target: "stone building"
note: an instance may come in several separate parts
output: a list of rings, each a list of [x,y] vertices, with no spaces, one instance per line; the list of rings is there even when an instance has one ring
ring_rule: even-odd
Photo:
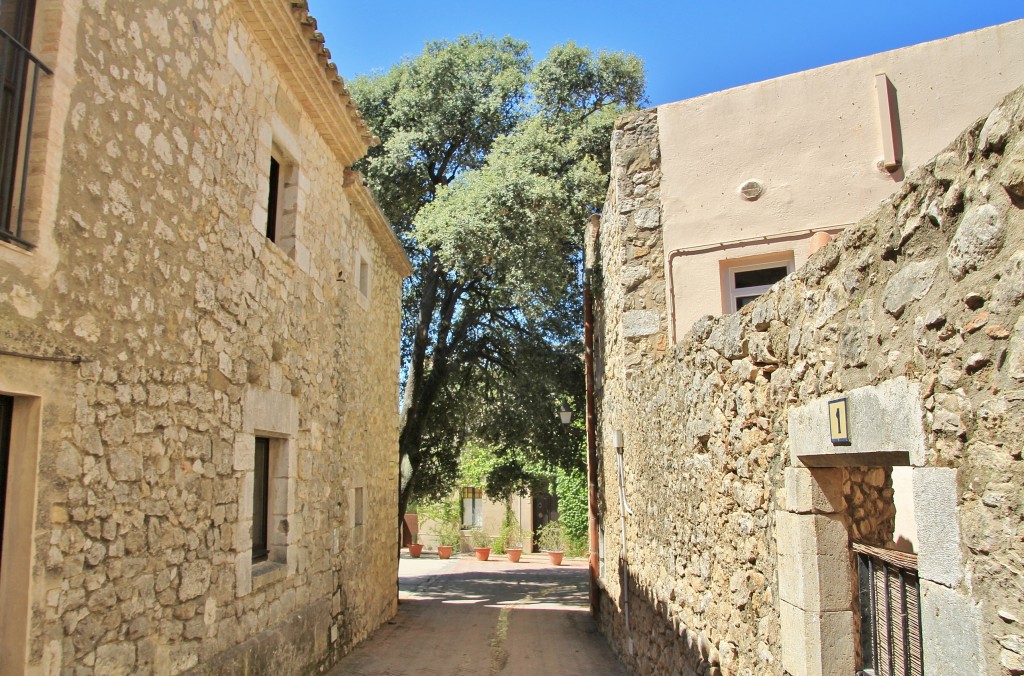
[[[7,0],[3,2],[2,208],[0,229],[0,442],[5,470],[0,595],[0,673],[294,673],[322,671],[396,611],[397,417],[401,281],[411,270],[402,248],[359,175],[350,169],[374,141],[348,95],[305,3],[286,0]]]
[[[670,186],[662,108],[620,119],[613,138],[613,173],[608,202],[587,246],[596,294],[600,578],[600,625],[615,649],[638,674],[849,674],[870,666],[889,673],[968,674],[1024,674],[1024,501],[1021,445],[1024,423],[1024,89],[1017,89],[962,125],[968,128],[929,160],[918,155],[881,204],[764,292],[731,314],[695,317],[673,337],[668,270],[697,277],[706,273],[671,259],[669,226],[681,217],[665,194],[683,195],[691,186]],[[765,177],[743,174],[720,199],[742,201],[734,189],[747,179],[762,179],[765,200],[777,187]],[[893,476],[910,473],[909,507],[899,507]],[[898,542],[897,523],[905,510],[916,518],[904,522],[909,542]],[[995,29],[1019,35],[1003,45],[1020,48],[1020,22]],[[954,105],[975,106],[958,92]],[[822,194],[848,195],[835,184]]]

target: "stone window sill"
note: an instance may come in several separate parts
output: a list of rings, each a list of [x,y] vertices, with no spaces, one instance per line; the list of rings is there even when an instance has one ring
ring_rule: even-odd
[[[287,577],[287,564],[271,561],[263,561],[252,566],[252,590],[254,591],[265,586],[281,581]]]

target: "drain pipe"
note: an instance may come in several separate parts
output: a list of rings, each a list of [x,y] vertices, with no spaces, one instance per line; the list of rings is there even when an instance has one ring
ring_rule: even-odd
[[[592,279],[593,275],[593,259],[596,251],[596,243],[600,226],[600,216],[594,214],[590,219],[587,235],[583,293],[584,307],[584,351],[585,373],[588,492],[588,535],[590,555],[589,560],[589,597],[591,614],[596,620],[600,608],[599,585],[599,549],[597,501],[598,490],[598,465],[596,435],[597,426],[595,393],[594,324]]]
[[[623,431],[616,429],[613,435],[613,441],[616,451],[619,489],[621,537],[620,566],[622,573],[622,582],[624,605],[624,615],[627,640],[627,648],[628,652],[632,657],[634,650],[630,627],[629,612],[628,567],[626,541],[626,515],[634,515],[626,500],[623,459]]]

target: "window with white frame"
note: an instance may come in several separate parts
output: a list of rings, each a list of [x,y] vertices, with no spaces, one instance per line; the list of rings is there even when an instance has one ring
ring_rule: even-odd
[[[792,251],[769,258],[748,259],[732,262],[725,267],[726,313],[737,312],[794,271],[794,264]]]

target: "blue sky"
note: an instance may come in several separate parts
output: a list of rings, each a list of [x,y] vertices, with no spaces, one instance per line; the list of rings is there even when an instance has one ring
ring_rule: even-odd
[[[407,56],[418,54],[427,40],[454,38],[460,34],[509,35],[529,42],[535,58],[540,59],[551,46],[570,40],[597,50],[630,51],[643,58],[647,70],[649,104],[656,105],[861,56],[939,38],[1024,17],[1023,0],[975,2],[968,0],[856,0],[811,2],[683,0],[660,2],[525,0],[498,2],[483,0],[379,0],[375,2],[343,2],[339,0],[310,0],[309,4],[342,75],[347,78],[387,68]]]

